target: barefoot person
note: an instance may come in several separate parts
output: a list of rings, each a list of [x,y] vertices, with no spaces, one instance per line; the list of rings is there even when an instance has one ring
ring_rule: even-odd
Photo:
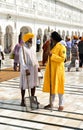
[[[59,97],[59,105],[58,110],[61,110],[59,111],[63,110],[64,106],[64,102],[63,98],[64,92],[64,71],[65,73],[64,68],[64,63],[66,56],[66,49],[64,45],[61,45],[63,44],[59,42],[62,40],[62,39],[60,35],[55,31],[51,33],[51,47],[50,47],[51,49],[49,53],[50,57],[51,67],[51,77],[49,76],[50,74],[49,57],[48,59],[48,63],[47,61],[46,68],[44,78],[43,92],[45,92],[50,93],[50,82],[51,80],[51,98],[52,104],[50,104],[50,100],[49,103],[49,104],[44,107],[46,109],[51,108],[51,105],[53,106],[54,104],[54,100],[57,93]]]
[[[21,106],[25,106],[26,105],[25,102],[24,97],[25,99],[25,91],[28,87],[27,83],[27,79],[26,75],[30,75],[28,77],[29,88],[30,86],[31,92],[31,96],[35,96],[35,90],[37,85],[38,75],[38,68],[39,66],[38,61],[36,57],[36,53],[35,49],[32,45],[32,40],[34,36],[34,34],[30,33],[26,33],[28,34],[24,34],[23,39],[23,41],[25,42],[24,46],[23,44],[24,54],[23,56],[23,51],[21,46],[19,53],[20,57],[19,59],[20,61],[20,79],[21,95]],[[25,55],[25,58],[24,60],[24,56]],[[26,64],[25,62],[26,60]]]

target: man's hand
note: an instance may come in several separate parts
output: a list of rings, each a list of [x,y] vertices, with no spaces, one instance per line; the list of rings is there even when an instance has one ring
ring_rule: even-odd
[[[42,71],[41,70],[39,66],[38,68],[38,72]]]
[[[50,58],[52,55],[52,53],[50,51],[49,54]]]
[[[30,75],[30,72],[27,68],[26,73],[26,75]]]

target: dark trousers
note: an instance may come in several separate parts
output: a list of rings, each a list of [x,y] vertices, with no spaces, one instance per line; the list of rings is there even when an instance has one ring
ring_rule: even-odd
[[[1,59],[0,61],[0,69],[1,67]]]
[[[15,72],[16,70],[17,72],[17,68],[19,72],[20,70],[20,63],[19,65],[16,63],[14,63],[14,67],[13,67]]]
[[[17,71],[17,63],[14,63],[14,71]]]
[[[79,62],[79,67],[82,67],[83,63],[83,54],[80,54],[79,52],[80,64]]]
[[[40,50],[40,44],[37,44],[37,52],[41,51]]]

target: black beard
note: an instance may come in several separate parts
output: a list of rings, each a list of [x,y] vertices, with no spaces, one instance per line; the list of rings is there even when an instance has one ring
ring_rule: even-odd
[[[56,42],[55,44],[52,40],[50,43],[50,49],[52,49],[56,44]]]

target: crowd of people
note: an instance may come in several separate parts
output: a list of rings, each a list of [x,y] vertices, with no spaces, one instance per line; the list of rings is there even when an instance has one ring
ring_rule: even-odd
[[[83,37],[81,37],[73,36],[73,39],[71,41],[70,37],[66,37],[66,38],[65,42],[60,35],[60,34],[55,31],[53,31],[52,33],[51,31],[50,39],[45,41],[45,42],[42,48],[43,49],[42,64],[45,65],[46,65],[45,70],[43,88],[43,92],[49,93],[49,103],[43,107],[45,108],[43,109],[48,109],[53,107],[55,102],[55,98],[58,93],[59,101],[59,105],[58,110],[61,111],[64,109],[64,91],[65,73],[65,68],[64,63],[67,61],[71,61],[69,65],[68,66],[68,71],[70,71],[71,67],[73,67],[77,66],[75,71],[79,71],[79,67],[83,68],[82,67],[83,63]],[[19,39],[18,44],[16,44],[13,51],[15,55],[14,58],[14,71],[17,71],[18,65],[19,67],[18,71],[20,71],[20,80],[21,98],[21,106],[26,106],[25,99],[25,92],[28,87],[29,87],[31,96],[35,96],[36,86],[38,86],[38,72],[42,71],[40,69],[40,68],[37,57],[36,56],[36,51],[34,45],[33,47],[33,42],[34,34],[32,33],[27,33],[23,35],[22,36],[22,32],[19,36]],[[2,48],[0,46],[0,68],[1,66],[1,60],[5,58],[4,57],[2,52]],[[37,42],[37,49],[41,48],[40,47],[40,40],[38,37]],[[40,103],[38,102],[37,102],[38,104]]]
[[[72,67],[75,67],[76,71],[79,71],[79,67],[82,68],[83,62],[83,37],[77,37],[78,36],[74,35],[71,41],[70,37],[67,37],[66,41],[67,55],[67,62],[69,59],[70,63],[68,66],[68,73]]]

